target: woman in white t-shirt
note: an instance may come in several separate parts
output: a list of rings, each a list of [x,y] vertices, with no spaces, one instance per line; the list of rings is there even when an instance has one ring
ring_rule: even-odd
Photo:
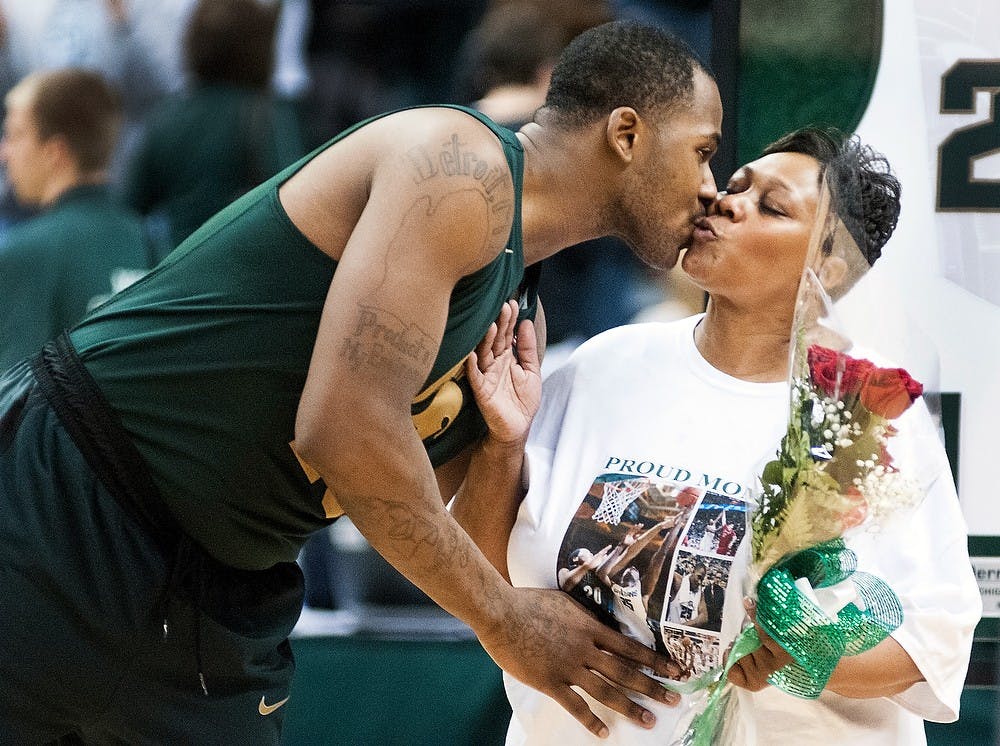
[[[557,574],[581,548],[593,555],[670,517],[680,531],[658,530],[624,568],[566,590],[607,624],[624,631],[644,616],[647,628],[634,635],[675,662],[675,680],[686,681],[720,664],[726,648],[748,619],[745,611],[746,541],[736,550],[701,541],[708,525],[722,515],[740,538],[747,535],[750,489],[786,429],[788,411],[787,364],[795,300],[825,175],[861,185],[863,216],[843,208],[840,216],[871,264],[892,232],[899,210],[899,186],[881,157],[856,142],[810,128],[780,139],[759,159],[738,170],[696,227],[681,266],[710,296],[705,314],[675,322],[621,327],[592,338],[547,378],[530,435],[510,427],[509,407],[535,401],[539,380],[534,328],[526,321],[518,328],[517,361],[509,344],[513,321],[485,341],[467,369],[493,438],[526,443],[523,472],[527,489],[519,506],[496,504],[521,495],[494,483],[489,459],[480,459],[452,508],[497,567],[517,586],[557,587]],[[842,659],[818,700],[800,700],[767,685],[767,677],[791,659],[772,639],[733,666],[728,679],[740,688],[746,744],[917,744],[923,742],[923,720],[954,721],[981,604],[968,559],[965,528],[947,461],[922,399],[900,418],[900,469],[917,468],[906,460],[918,440],[922,473],[934,473],[927,496],[903,525],[886,527],[876,542],[869,533],[847,538],[863,569],[884,579],[901,599],[905,621],[889,638],[863,654]],[[505,681],[513,712],[507,744],[669,744],[683,710],[642,698],[639,702],[657,715],[656,725],[646,730],[582,695],[610,728],[610,741],[595,739],[555,702],[506,675]],[[817,274],[834,295],[854,282],[845,263],[833,248]],[[706,576],[710,579],[717,620],[711,624],[704,609]],[[638,593],[626,590],[643,576],[651,579]]]

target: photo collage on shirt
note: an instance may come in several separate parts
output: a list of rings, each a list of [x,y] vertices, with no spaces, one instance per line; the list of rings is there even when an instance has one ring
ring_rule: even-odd
[[[669,587],[665,587],[658,609],[650,605],[649,614],[658,616],[663,646],[681,669],[678,680],[685,681],[721,664],[720,637],[723,611],[733,557],[748,528],[748,504],[743,500],[711,491],[705,491],[681,537],[680,546],[674,555]]]
[[[690,485],[620,474],[604,474],[595,479],[566,530],[557,558],[557,584],[609,625],[672,658],[681,669],[677,680],[684,681],[717,665],[721,661],[720,634],[722,611],[732,558],[747,529],[747,504],[739,499]]]

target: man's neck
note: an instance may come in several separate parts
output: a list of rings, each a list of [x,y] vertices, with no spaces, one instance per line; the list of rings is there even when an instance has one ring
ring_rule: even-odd
[[[517,133],[524,150],[524,174],[522,196],[522,229],[526,264],[532,264],[548,257],[568,246],[605,235],[610,231],[605,205],[609,197],[603,164],[598,163],[593,148],[587,141],[592,134],[589,130],[566,134],[535,123],[528,123]]]
[[[61,197],[71,190],[83,186],[89,186],[107,183],[107,172],[99,171],[85,174],[74,172],[52,178],[46,188],[40,203],[41,207],[46,208],[58,201]]]

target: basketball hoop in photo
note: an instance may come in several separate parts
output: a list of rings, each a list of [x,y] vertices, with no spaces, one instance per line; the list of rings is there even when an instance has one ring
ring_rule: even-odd
[[[644,479],[631,480],[609,481],[604,483],[601,502],[591,518],[596,521],[600,521],[610,525],[618,525],[626,509],[647,490],[649,482]]]

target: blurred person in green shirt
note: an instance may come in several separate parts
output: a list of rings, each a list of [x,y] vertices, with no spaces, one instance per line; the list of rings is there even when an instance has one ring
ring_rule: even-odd
[[[28,75],[8,93],[0,155],[17,202],[40,210],[35,216],[11,227],[0,247],[0,367],[4,367],[37,350],[40,346],[77,322],[88,311],[144,274],[150,260],[139,217],[116,202],[109,190],[107,171],[120,130],[121,108],[117,94],[98,73],[75,68],[65,68]]]
[[[253,0],[200,0],[193,10],[183,37],[183,52],[190,83],[187,89],[165,100],[151,113],[144,136],[129,160],[124,181],[124,199],[147,218],[147,230],[162,257],[220,209],[302,155],[304,147],[297,115],[290,101],[273,96],[269,88],[275,61],[274,42],[280,5]]]

